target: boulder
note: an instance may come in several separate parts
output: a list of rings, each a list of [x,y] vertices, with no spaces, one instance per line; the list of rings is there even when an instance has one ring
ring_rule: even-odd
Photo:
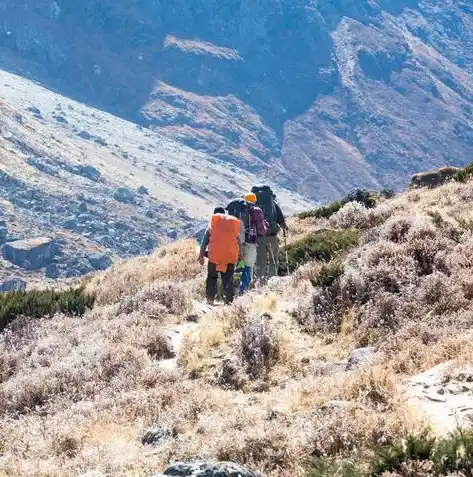
[[[407,392],[407,402],[413,411],[413,415],[424,421],[431,427],[435,434],[442,435],[447,435],[457,429],[470,427],[473,417],[473,369],[470,365],[459,369],[454,362],[446,362],[438,365],[433,368],[411,378],[408,383]]]
[[[58,268],[57,264],[51,264],[46,267],[45,274],[47,278],[56,279],[60,276],[60,271]]]
[[[6,244],[3,249],[3,254],[5,259],[18,266],[28,269],[37,269],[47,265],[53,260],[56,250],[55,243],[53,239],[46,237],[38,237],[40,238],[29,239],[12,242]]]
[[[146,187],[142,185],[143,186],[140,186],[137,190],[138,193],[142,195],[149,195],[149,191]]]
[[[155,475],[155,477],[169,476],[176,477],[261,477],[261,475],[245,467],[235,463],[229,462],[204,462],[199,461],[195,462],[189,463],[180,462],[172,465],[166,469],[164,473]]]
[[[79,213],[83,214],[87,212],[88,210],[87,202],[83,201],[81,202],[80,203],[78,209]]]
[[[92,139],[92,135],[86,131],[82,131],[77,135],[81,138],[86,140],[90,140]]]
[[[128,204],[132,204],[135,203],[136,199],[136,192],[133,190],[129,188],[123,187],[121,187],[116,190],[114,194],[114,198],[116,201]]]
[[[41,110],[38,108],[34,106],[31,106],[27,108],[27,112],[28,111],[37,116],[41,116]]]
[[[177,431],[173,428],[162,427],[158,427],[149,431],[148,431],[142,435],[141,439],[142,445],[154,445],[165,440],[177,437]]]
[[[26,289],[27,284],[26,281],[16,278],[14,279],[7,280],[1,283],[0,284],[0,292],[22,291]]]
[[[411,181],[410,187],[421,187],[432,188],[437,187],[453,179],[462,169],[455,167],[444,167],[439,169],[415,174],[412,176]]]
[[[78,165],[73,168],[75,174],[79,175],[95,182],[98,182],[101,178],[101,174],[99,170],[94,167],[90,165]]]
[[[96,270],[104,270],[110,267],[112,263],[112,261],[109,256],[106,255],[102,253],[95,253],[88,256],[88,259],[92,267]]]
[[[375,358],[376,352],[374,347],[367,347],[363,348],[359,348],[352,351],[348,359],[348,362],[346,368],[347,370],[351,370],[361,366],[361,365],[372,362]]]
[[[0,244],[2,244],[6,242],[8,235],[8,231],[6,226],[2,225],[0,225]]]

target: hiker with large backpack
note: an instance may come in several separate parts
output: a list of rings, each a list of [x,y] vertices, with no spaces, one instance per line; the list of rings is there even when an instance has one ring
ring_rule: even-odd
[[[212,305],[217,295],[218,287],[218,277],[221,276],[225,304],[230,304],[234,298],[234,278],[235,265],[241,256],[242,250],[242,246],[240,238],[240,220],[225,213],[225,209],[217,206],[211,218],[210,223],[204,235],[200,249],[199,258],[199,263],[203,266],[207,249],[208,249],[208,272],[206,284],[206,288],[207,302]]]
[[[255,273],[257,279],[264,280],[278,275],[279,267],[279,246],[278,233],[282,230],[285,235],[288,230],[284,215],[280,207],[276,201],[276,197],[270,187],[266,185],[257,185],[252,188],[252,192],[256,195],[257,200],[256,205],[262,209],[265,218],[268,223],[268,229],[266,235],[257,239],[257,256]]]
[[[264,237],[268,229],[268,224],[265,219],[263,211],[255,205],[257,200],[255,193],[249,193],[244,196],[244,199],[237,199],[231,202],[227,207],[228,213],[241,220],[241,237],[243,245],[242,257],[244,264],[240,284],[240,296],[248,289],[252,281],[254,269],[257,257],[257,245],[258,237]]]

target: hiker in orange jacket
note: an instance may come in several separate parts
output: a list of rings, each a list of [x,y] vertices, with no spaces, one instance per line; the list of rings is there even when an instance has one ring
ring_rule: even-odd
[[[222,280],[225,304],[233,303],[234,295],[234,279],[235,265],[241,256],[242,247],[240,238],[241,224],[240,220],[236,218],[226,214],[224,208],[219,207],[215,209],[203,238],[199,255],[199,263],[204,264],[205,251],[208,247],[208,273],[206,287],[207,303],[213,304],[217,294],[218,275],[220,274]]]

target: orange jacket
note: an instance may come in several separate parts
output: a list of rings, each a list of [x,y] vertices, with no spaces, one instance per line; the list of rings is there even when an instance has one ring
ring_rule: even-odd
[[[233,264],[237,262],[239,257],[239,246],[238,241],[240,230],[240,220],[234,217],[222,214],[214,214],[211,218],[210,227],[210,238],[208,251],[209,255],[209,261],[217,265],[217,271],[225,272],[228,264]]]

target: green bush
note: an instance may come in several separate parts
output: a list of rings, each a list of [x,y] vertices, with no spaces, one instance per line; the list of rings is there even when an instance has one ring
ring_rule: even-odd
[[[346,197],[341,200],[330,202],[328,205],[324,206],[304,212],[298,214],[297,217],[301,219],[314,218],[329,218],[340,210],[345,205],[350,202],[358,202],[369,208],[373,208],[376,204],[377,200],[377,196],[365,189],[356,189],[348,194]],[[391,192],[393,196],[395,192],[384,190],[388,193]],[[382,193],[378,194],[382,196]]]
[[[357,463],[344,459],[319,459],[311,462],[308,473],[309,477],[355,476],[360,477],[378,477],[386,473],[390,475],[402,477],[408,476],[417,477],[415,476],[445,477],[452,474],[468,477],[473,477],[473,431],[463,431],[459,430],[446,438],[436,438],[431,436],[428,431],[416,436],[409,436],[405,440],[377,449],[371,459],[360,456]],[[416,472],[416,469],[428,469],[428,472]]]
[[[321,287],[323,288],[330,287],[335,281],[338,278],[342,275],[344,271],[344,267],[342,261],[337,258],[325,264],[324,263],[321,269],[316,278],[311,280],[313,287]]]
[[[435,438],[430,437],[428,433],[424,433],[418,436],[410,436],[404,441],[396,443],[388,447],[379,449],[373,460],[371,476],[378,476],[388,471],[393,472],[400,469],[403,463],[410,461],[429,461],[434,451],[436,440]]]
[[[329,218],[341,209],[345,204],[341,201],[334,201],[325,206],[320,207],[315,209],[300,213],[296,216],[301,219],[314,218]]]
[[[379,196],[388,199],[390,199],[395,197],[395,191],[392,189],[385,189],[387,188],[383,189],[379,192]]]
[[[85,311],[94,305],[95,297],[86,295],[83,288],[77,288],[64,291],[42,290],[10,292],[0,294],[0,332],[10,323],[18,317],[23,316],[34,318],[50,317],[57,313],[64,313],[70,315],[83,315]]]
[[[322,459],[317,459],[312,462],[310,470],[308,474],[309,477],[363,477],[367,474],[362,470],[354,463],[348,460],[338,460],[327,458],[320,458]]]
[[[472,162],[460,171],[455,175],[455,180],[459,182],[466,182],[470,176],[471,177],[473,174],[473,162]]]
[[[281,250],[280,257],[280,275],[286,275],[292,272],[302,265],[312,260],[322,260],[328,262],[342,253],[358,245],[360,235],[358,230],[348,229],[350,230],[329,230],[317,231],[306,237],[292,244]]]

